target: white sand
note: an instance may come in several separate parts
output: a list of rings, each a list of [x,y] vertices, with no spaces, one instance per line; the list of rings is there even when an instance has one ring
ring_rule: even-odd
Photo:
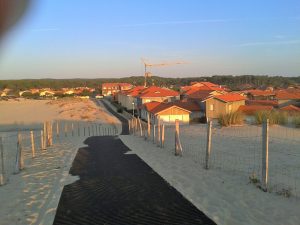
[[[150,141],[145,142],[143,138],[135,136],[121,136],[122,141],[168,182],[179,191],[198,208],[219,225],[239,225],[243,224],[260,225],[271,224],[280,225],[285,224],[298,225],[300,220],[300,200],[294,196],[287,198],[276,194],[276,187],[271,194],[263,192],[248,180],[251,170],[259,174],[261,159],[261,128],[254,126],[248,126],[232,128],[213,129],[211,170],[204,170],[204,164],[206,133],[206,127],[202,125],[192,125],[190,126],[181,126],[181,140],[183,148],[183,157],[174,157],[174,129],[166,129],[166,148],[160,149]],[[270,150],[270,171],[271,187],[281,181],[293,187],[292,194],[299,194],[300,186],[299,168],[300,162],[299,152],[300,130],[276,127],[271,127]]]
[[[15,176],[10,174],[8,183],[5,185],[0,187],[0,197],[1,201],[0,208],[1,225],[21,224],[19,225],[32,224],[52,224],[53,222],[61,193],[64,186],[77,180],[78,178],[69,175],[69,171],[78,149],[84,146],[83,143],[84,138],[74,138],[72,139],[65,140],[61,143],[57,143],[46,150],[37,150],[36,158],[32,159],[30,153],[30,149],[26,148],[25,151],[25,170]]]
[[[78,149],[84,146],[83,141],[87,138],[90,127],[90,135],[102,133],[106,129],[115,125],[120,130],[120,122],[103,108],[96,106],[93,101],[87,100],[66,99],[57,101],[23,100],[19,101],[0,102],[0,132],[0,136],[3,136],[5,163],[7,176],[9,180],[6,185],[0,187],[0,225],[25,225],[29,224],[42,225],[52,225],[63,187],[68,184],[76,181],[79,177],[73,177],[69,175],[69,171]],[[60,139],[54,141],[54,145],[50,147],[45,151],[40,150],[40,142],[38,137],[36,140],[36,158],[32,159],[28,131],[24,131],[23,139],[25,155],[25,170],[16,175],[11,174],[14,170],[14,163],[16,152],[16,132],[12,131],[8,132],[4,132],[7,128],[14,129],[21,125],[25,128],[32,127],[31,123],[38,124],[42,122],[53,120],[74,120],[75,128],[74,137],[69,130],[67,137],[62,133],[60,133]],[[76,124],[80,125],[80,137],[78,137]],[[95,124],[100,125],[101,131],[96,129]],[[83,138],[83,128],[86,132],[86,136]],[[38,129],[35,134],[39,133]]]

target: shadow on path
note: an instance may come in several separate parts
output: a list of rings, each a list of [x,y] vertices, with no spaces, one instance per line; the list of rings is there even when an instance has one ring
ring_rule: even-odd
[[[147,224],[151,225],[160,224],[181,225],[194,224],[215,224],[187,200],[175,189],[167,183],[143,161],[136,154],[130,154],[130,149],[117,137],[105,136],[103,137],[90,137],[85,142],[89,147],[80,149],[73,163],[70,173],[73,175],[79,175],[81,179],[72,184],[65,186],[60,201],[54,223],[56,225],[72,224],[77,225],[107,224],[128,225],[135,224],[140,225]]]
[[[109,112],[120,120],[122,124],[122,131],[121,135],[128,135],[129,133],[128,120],[123,117],[118,113],[111,108],[104,100],[101,100],[102,103]],[[99,104],[99,100],[95,100],[95,102],[98,106]]]

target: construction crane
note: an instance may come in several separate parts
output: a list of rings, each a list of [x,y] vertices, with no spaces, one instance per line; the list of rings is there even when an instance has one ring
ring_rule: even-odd
[[[159,67],[175,65],[182,64],[187,64],[187,62],[180,61],[178,62],[172,62],[160,63],[154,64],[148,63],[144,60],[146,59],[141,58],[141,60],[144,65],[144,87],[147,87],[147,78],[152,76],[151,72],[150,72],[146,69],[149,67]]]

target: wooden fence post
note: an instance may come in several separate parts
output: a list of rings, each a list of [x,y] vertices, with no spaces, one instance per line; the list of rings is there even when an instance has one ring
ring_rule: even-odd
[[[18,135],[17,148],[16,161],[15,170],[15,174],[20,173],[18,172],[21,172],[19,171],[24,169],[24,160],[23,155],[22,142],[22,138],[20,132]]]
[[[143,131],[142,127],[141,120],[142,119],[138,118],[138,121],[140,133],[140,137],[144,136],[143,135]]]
[[[208,121],[207,126],[207,139],[206,150],[205,165],[205,169],[209,169],[209,160],[211,152],[211,135],[212,121]]]
[[[44,148],[44,133],[42,129],[40,132],[41,134],[40,145],[41,143],[40,147],[41,145],[41,150],[45,149]]]
[[[50,134],[50,142],[49,143],[51,147],[53,144],[53,123],[52,122],[53,121],[49,122]]]
[[[32,158],[35,158],[35,148],[34,135],[33,131],[30,131],[31,141],[31,146],[32,154]]]
[[[155,144],[156,138],[156,126],[154,123],[153,128],[153,144]]]
[[[43,131],[43,139],[44,143],[43,141],[44,144],[43,149],[46,149],[46,145],[47,135],[47,124],[48,123],[44,122]]]
[[[147,135],[147,139],[149,139],[150,141],[151,129],[150,119],[150,115],[148,112],[147,119],[147,127],[148,125],[147,129],[148,127],[147,132],[148,132]]]
[[[77,124],[78,136],[79,138],[80,136],[80,123],[78,122]]]
[[[157,146],[158,148],[161,144],[161,125],[160,120],[158,117],[158,122],[157,127],[158,131],[157,132],[157,139],[156,144],[157,142]]]
[[[262,187],[264,191],[267,191],[268,187],[268,171],[269,165],[268,167],[269,149],[269,119],[267,119],[262,125]]]
[[[162,124],[162,130],[161,143],[161,148],[165,147],[164,146],[165,138],[165,126],[166,125]]]
[[[67,125],[65,121],[64,125],[64,129],[65,137],[67,137]]]
[[[59,122],[57,120],[56,125],[56,135],[58,139],[59,137]]]
[[[74,124],[72,122],[71,127],[72,136],[74,136]]]
[[[47,137],[46,140],[47,140],[46,145],[48,148],[50,145],[50,127],[49,120],[46,124]]]
[[[175,121],[175,156],[179,156],[178,155],[182,156],[182,147],[180,142],[179,131],[179,121],[177,118]]]
[[[0,159],[1,164],[0,179],[0,186],[5,185],[6,181],[5,169],[4,160],[4,151],[2,138],[0,135]]]
[[[128,124],[129,134],[131,134],[131,120],[128,120]]]

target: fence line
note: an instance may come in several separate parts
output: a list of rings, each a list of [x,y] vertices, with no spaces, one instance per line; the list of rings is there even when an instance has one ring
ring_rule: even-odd
[[[272,192],[286,196],[293,196],[300,199],[300,170],[299,166],[300,162],[300,129],[277,126],[269,126],[267,122],[261,126],[251,125],[232,127],[221,127],[211,122],[207,124],[188,125],[164,124],[159,121],[156,125],[143,122],[146,126],[142,126],[145,141],[163,149],[171,154],[175,154],[189,159],[193,162],[202,165],[204,169],[219,170],[234,175],[244,177],[246,181],[252,183],[259,188],[265,191]],[[129,122],[130,134],[141,136],[140,127],[135,124],[136,119],[132,118]],[[179,152],[179,142],[182,147]],[[165,126],[162,129],[161,125]]]
[[[89,132],[89,136],[95,135],[100,136],[117,135],[117,128],[116,124],[108,125],[110,124],[100,124],[93,122],[81,122],[75,123],[71,121],[47,121],[34,129],[28,130],[8,132],[0,132],[0,186],[5,185],[8,181],[10,176],[20,173],[24,168],[32,166],[30,158],[33,160],[38,157],[42,157],[43,151],[50,151],[52,146],[58,143],[74,138],[82,136],[83,137],[87,137],[86,128]]]

